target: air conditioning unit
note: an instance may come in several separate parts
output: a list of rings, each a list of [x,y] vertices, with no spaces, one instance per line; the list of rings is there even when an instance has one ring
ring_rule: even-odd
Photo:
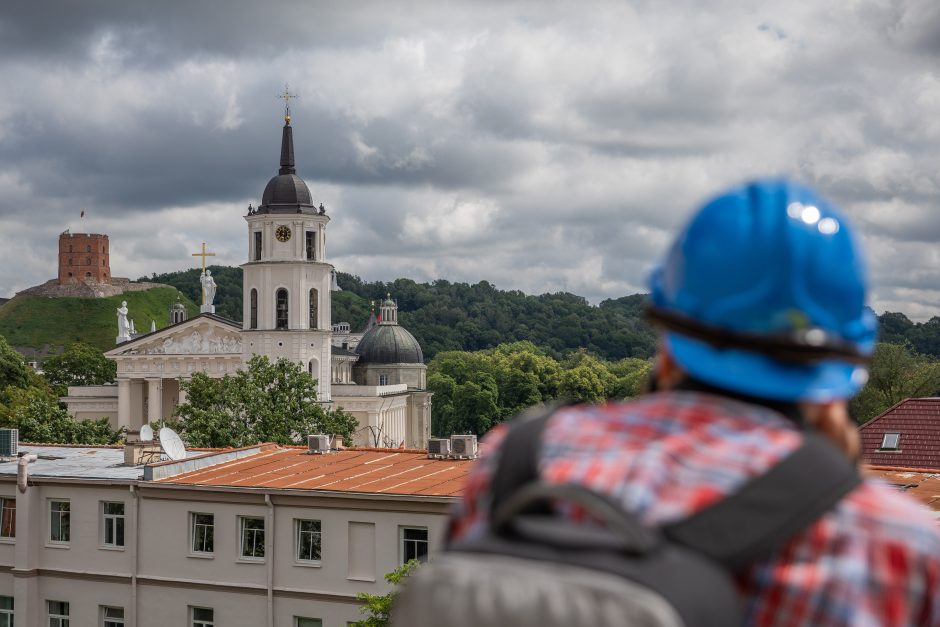
[[[308,435],[308,454],[326,454],[331,452],[330,441],[330,437],[327,435]]]
[[[18,429],[0,429],[0,457],[16,457],[18,453]]]
[[[442,458],[447,457],[450,453],[450,439],[439,439],[433,438],[428,440],[427,446],[429,458]]]
[[[452,435],[450,439],[450,446],[451,452],[450,457],[464,459],[472,459],[477,457],[477,437],[474,435]]]

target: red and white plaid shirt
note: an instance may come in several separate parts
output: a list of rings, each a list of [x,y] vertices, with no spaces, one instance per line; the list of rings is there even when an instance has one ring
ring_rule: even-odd
[[[659,525],[682,519],[733,492],[749,479],[763,473],[801,444],[797,427],[789,420],[767,408],[700,392],[683,391],[654,394],[632,402],[563,408],[549,419],[544,433],[539,466],[540,478],[550,483],[576,483],[611,496],[650,525]],[[746,602],[747,625],[873,626],[940,625],[940,533],[926,508],[884,484],[868,479],[816,523],[789,541],[777,555],[753,566],[737,580]],[[507,428],[503,425],[491,431],[482,444],[483,457],[475,463],[450,522],[451,540],[471,539],[486,530],[489,502],[488,487]]]

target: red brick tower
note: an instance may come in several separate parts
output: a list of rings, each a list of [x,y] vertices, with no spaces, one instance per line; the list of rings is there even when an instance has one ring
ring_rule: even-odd
[[[59,242],[59,261],[58,280],[60,285],[89,281],[111,284],[111,273],[109,263],[109,244],[108,235],[100,234],[74,234],[65,232],[60,235]]]

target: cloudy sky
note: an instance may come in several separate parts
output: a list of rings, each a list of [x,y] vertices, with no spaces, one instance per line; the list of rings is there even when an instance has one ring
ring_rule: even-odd
[[[206,240],[220,263],[239,264],[248,257],[244,215],[277,169],[283,103],[275,98],[287,82],[301,97],[292,104],[298,171],[332,218],[328,252],[336,268],[372,279],[490,281],[500,288],[537,292],[567,290],[597,301],[643,290],[644,275],[682,218],[703,198],[726,185],[754,175],[787,174],[819,187],[857,220],[870,251],[876,310],[902,311],[921,321],[939,312],[940,300],[940,3],[930,0],[743,2],[375,2],[214,2],[60,0],[56,2],[3,2],[0,16],[0,297],[55,276],[56,236],[67,228],[80,231],[79,210],[86,209],[85,229],[110,234],[113,274],[132,277],[194,266],[191,254]]]

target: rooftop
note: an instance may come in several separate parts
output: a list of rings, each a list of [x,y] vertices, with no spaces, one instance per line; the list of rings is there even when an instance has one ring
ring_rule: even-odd
[[[859,428],[863,456],[867,463],[878,466],[940,470],[940,398],[912,398],[901,401]],[[885,434],[898,434],[896,441],[892,438],[886,442]]]
[[[940,473],[925,472],[914,469],[903,469],[869,466],[865,474],[879,479],[901,490],[906,494],[922,503],[932,510],[935,517],[940,518]]]
[[[308,455],[305,448],[271,446],[251,455],[190,472],[185,472],[154,481],[161,484],[217,486],[256,488],[315,490],[381,494],[394,494],[418,496],[458,496],[470,467],[470,460],[429,459],[425,451],[398,449],[344,449],[324,455]]]
[[[139,480],[143,474],[143,466],[124,466],[124,447],[59,446],[24,444],[20,443],[18,452],[37,455],[39,459],[28,466],[29,477],[64,478],[75,478],[99,480]],[[0,461],[0,477],[16,477],[18,462],[14,459],[10,461]]]

